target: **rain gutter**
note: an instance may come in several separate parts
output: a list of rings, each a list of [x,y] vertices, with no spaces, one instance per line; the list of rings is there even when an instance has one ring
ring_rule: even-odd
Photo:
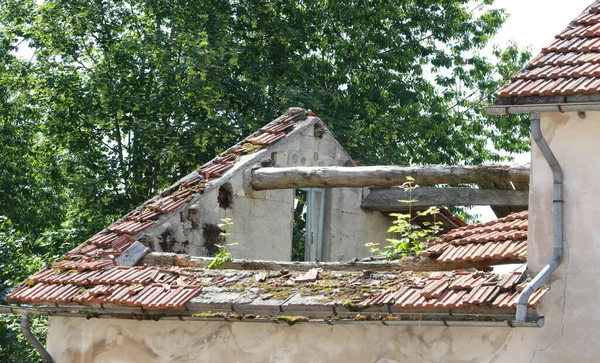
[[[545,320],[543,316],[529,316],[526,321],[515,321],[506,315],[494,316],[486,315],[486,320],[477,320],[479,315],[453,315],[441,314],[416,318],[415,314],[393,314],[398,319],[388,320],[354,320],[352,316],[343,317],[338,319],[312,318],[308,320],[299,320],[293,324],[313,324],[336,325],[352,324],[357,325],[410,326],[475,327],[487,327],[536,328],[543,327]],[[21,307],[0,305],[0,314],[4,314],[42,315],[87,318],[91,317],[101,319],[127,318],[126,310],[130,310],[130,318],[135,317],[138,321],[144,315],[137,315],[137,309],[89,308],[86,312],[83,308],[76,312],[68,308],[61,309],[54,307]],[[286,324],[286,319],[290,317],[285,315],[243,319],[236,317],[205,317],[190,315],[193,311],[189,311],[184,315],[158,315],[150,318],[155,320],[200,321],[228,322],[235,323],[241,322],[250,323],[267,323]],[[303,312],[296,312],[295,316],[302,316],[309,315],[315,311],[307,311]],[[53,362],[49,360],[43,362]]]
[[[563,259],[564,250],[563,243],[564,208],[563,185],[563,172],[559,163],[542,134],[540,118],[539,113],[532,113],[531,122],[531,133],[533,138],[552,171],[553,179],[553,205],[552,209],[553,217],[553,228],[554,252],[551,261],[533,279],[520,294],[517,305],[516,321],[526,321],[527,307],[530,296],[546,281],[559,266]]]
[[[544,112],[575,112],[596,111],[600,111],[600,102],[587,102],[585,103],[562,103],[540,104],[509,105],[499,105],[484,107],[486,114],[491,115],[524,114],[528,114]]]
[[[21,315],[21,329],[23,334],[29,342],[35,349],[41,357],[44,363],[54,363],[53,359],[48,352],[31,331],[30,326],[29,313]]]

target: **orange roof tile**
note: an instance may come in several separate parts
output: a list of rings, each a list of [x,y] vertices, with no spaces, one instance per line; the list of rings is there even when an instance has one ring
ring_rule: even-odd
[[[530,62],[523,70],[512,77],[510,83],[496,91],[494,95],[498,98],[538,96],[559,96],[593,94],[600,94],[600,1],[596,1],[590,6],[563,31],[547,46],[543,48],[541,53]]]
[[[187,301],[201,290],[194,279],[189,279],[177,271],[166,271],[153,267],[131,267],[117,266],[115,258],[124,253],[136,240],[134,236],[152,226],[160,216],[171,212],[185,205],[194,197],[203,193],[210,183],[224,174],[245,154],[250,154],[283,138],[296,126],[296,120],[305,112],[295,112],[280,117],[198,169],[197,174],[181,183],[178,188],[169,195],[156,198],[130,213],[66,254],[62,261],[55,262],[52,269],[46,269],[30,277],[28,281],[37,283],[32,287],[22,286],[7,295],[7,299],[19,303],[40,303],[73,302],[81,304],[101,302],[156,308],[181,308]],[[130,289],[125,292],[123,285],[142,284],[143,288]],[[246,141],[260,146],[248,147]],[[87,290],[80,292],[82,286],[86,286]]]
[[[526,261],[528,218],[528,211],[513,213],[503,218],[484,223],[470,225],[453,230],[431,243],[422,255],[426,257],[434,258],[441,262],[446,263],[458,261],[476,261],[489,260],[490,264],[509,261]]]

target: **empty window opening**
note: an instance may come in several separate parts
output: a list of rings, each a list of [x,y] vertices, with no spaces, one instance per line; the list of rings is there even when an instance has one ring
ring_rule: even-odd
[[[295,202],[294,207],[292,243],[292,261],[322,261],[322,245],[324,210],[324,189],[316,188],[305,188],[296,190]]]
[[[302,190],[296,190],[295,199],[293,221],[292,246],[292,261],[305,261],[306,228],[306,212],[307,192]]]
[[[218,203],[221,208],[228,209],[233,207],[233,190],[230,183],[225,183],[219,188],[218,193]]]

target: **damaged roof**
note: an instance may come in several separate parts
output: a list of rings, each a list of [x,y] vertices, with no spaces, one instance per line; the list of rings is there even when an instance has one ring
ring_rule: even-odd
[[[28,281],[7,296],[7,301],[23,303],[44,303],[64,309],[81,304],[96,308],[100,311],[120,307],[132,308],[131,314],[152,314],[158,312],[202,318],[225,318],[235,314],[240,319],[275,319],[279,316],[305,317],[304,322],[315,319],[386,320],[400,319],[402,315],[421,316],[435,315],[439,318],[477,320],[479,315],[492,316],[509,316],[513,313],[520,291],[524,286],[525,277],[519,271],[503,275],[486,272],[455,271],[420,273],[409,272],[325,271],[317,267],[306,272],[283,270],[279,271],[213,270],[172,267],[139,267],[115,267],[89,271],[45,269],[30,277]],[[533,309],[547,290],[540,289],[530,297],[529,306]]]
[[[514,312],[517,296],[527,278],[520,273],[498,274],[471,269],[440,272],[406,272],[402,261],[385,271],[343,269],[353,264],[339,264],[329,270],[326,263],[306,271],[285,268],[274,271],[252,268],[252,263],[241,264],[241,269],[213,271],[189,266],[185,262],[160,265],[156,262],[146,266],[134,266],[150,249],[139,241],[141,233],[157,225],[166,214],[176,213],[215,185],[216,181],[231,172],[235,164],[248,161],[249,155],[284,139],[310,114],[300,109],[293,109],[237,144],[140,207],[105,229],[28,279],[5,297],[10,303],[33,305],[50,313],[64,312],[101,314],[119,309],[116,317],[147,318],[149,314],[207,319],[230,319],[232,315],[241,320],[271,320],[302,321],[399,321],[409,316],[421,320],[451,321],[481,320],[484,315],[507,321]],[[500,261],[525,260],[527,212],[514,214],[490,223],[461,227],[443,236],[422,255],[414,259],[435,259],[442,267],[445,262],[460,259],[470,263],[484,257],[490,265]],[[528,305],[533,309],[547,290],[541,289],[532,295]],[[175,260],[191,256],[173,255]]]
[[[168,306],[181,308],[190,298],[199,292],[198,287],[190,276],[177,275],[175,282],[169,280],[163,270],[149,267],[131,267],[150,249],[136,240],[141,233],[158,223],[162,216],[182,209],[196,198],[200,196],[237,163],[244,158],[283,139],[294,130],[296,124],[311,115],[299,108],[292,108],[286,113],[224,152],[154,198],[67,253],[61,260],[52,263],[52,268],[44,270],[30,278],[20,289],[21,293],[12,292],[7,295],[7,301],[44,304],[60,302],[86,303],[91,300],[83,296],[83,291],[101,296],[106,294],[105,288],[119,281],[127,285],[145,283],[160,283],[170,288],[168,294],[159,294],[168,297]],[[72,280],[50,278],[64,275],[58,272],[65,272]],[[40,275],[51,272],[45,279],[39,280]],[[112,280],[110,275],[118,275],[120,280]],[[153,290],[153,297],[158,296],[158,292]],[[128,276],[126,280],[122,280],[123,274]],[[86,278],[95,275],[95,279]],[[102,275],[102,279],[96,279]]]
[[[326,321],[340,321],[348,322],[373,321],[388,322],[402,319],[477,321],[491,317],[496,321],[510,321],[520,292],[529,280],[520,272],[498,274],[490,272],[461,270],[438,272],[417,272],[394,270],[376,272],[371,270],[356,271],[344,270],[343,266],[328,270],[326,265],[306,271],[291,271],[285,268],[276,271],[253,270],[249,263],[246,270],[209,270],[192,267],[162,266],[115,266],[64,260],[35,274],[6,297],[10,303],[44,305],[54,309],[68,309],[86,307],[100,313],[116,308],[127,308],[127,313],[142,318],[155,313],[212,320],[266,320],[293,322]],[[475,259],[486,258],[496,262],[500,259],[526,259],[527,212],[519,212],[494,221],[459,228],[441,237],[430,246],[424,254],[443,263],[449,258]],[[548,289],[540,289],[531,296],[528,307],[534,309]],[[182,261],[183,266],[190,261]]]
[[[564,30],[547,46],[542,49],[541,53],[530,62],[523,70],[512,77],[510,83],[496,91],[494,95],[499,104],[519,103],[519,99],[535,96],[554,96],[595,95],[600,93],[600,1],[596,1],[591,5]]]

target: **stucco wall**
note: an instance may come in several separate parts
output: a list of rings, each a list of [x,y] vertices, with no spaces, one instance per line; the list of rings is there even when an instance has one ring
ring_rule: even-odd
[[[298,325],[290,327],[284,324],[177,322],[144,322],[51,317],[48,341],[50,352],[58,362],[182,362],[202,361],[213,362],[491,362],[598,362],[597,346],[600,341],[600,278],[600,235],[596,228],[600,197],[595,188],[600,178],[600,113],[589,112],[584,120],[573,114],[542,114],[543,131],[565,172],[565,231],[566,253],[564,262],[552,279],[551,290],[543,299],[537,311],[547,318],[544,328],[473,328],[352,326]],[[552,178],[549,168],[534,144],[532,148],[532,177],[531,181],[528,261],[531,269],[536,273],[550,260],[552,253]]]
[[[142,322],[119,320],[50,317],[49,353],[59,363],[142,362],[146,363],[171,362],[185,363],[189,362],[266,363],[306,362],[319,363],[376,362],[381,363],[404,362],[524,362],[528,360],[519,358],[516,348],[510,345],[520,333],[509,328],[494,328],[480,329],[458,328],[393,327],[362,325],[329,326],[312,324],[289,326],[285,324],[263,323],[231,323],[166,321],[158,322],[146,321]]]
[[[564,213],[565,225],[565,255],[563,263],[556,272],[552,283],[550,296],[544,298],[544,304],[549,309],[544,330],[548,332],[547,338],[536,343],[537,352],[534,362],[562,362],[566,361],[589,362],[598,362],[597,351],[600,334],[600,281],[597,277],[600,273],[600,235],[597,228],[600,208],[600,196],[597,191],[597,186],[600,181],[600,112],[588,112],[585,118],[581,118],[575,113],[546,113],[541,115],[543,133],[563,169],[565,177]],[[531,270],[538,271],[552,258],[552,177],[550,169],[535,146],[532,152],[532,175],[530,191],[528,257]]]
[[[320,137],[315,137],[314,124],[323,125],[315,118],[309,118],[297,124],[297,129],[285,139],[269,148],[242,158],[227,175],[217,180],[214,188],[208,190],[185,210],[165,218],[154,228],[143,232],[142,241],[152,246],[154,250],[181,253],[198,256],[208,255],[207,246],[212,246],[215,241],[207,240],[208,231],[220,223],[222,218],[230,218],[233,224],[226,241],[240,243],[228,249],[237,258],[277,260],[291,260],[294,197],[294,190],[253,191],[249,186],[248,172],[254,167],[260,167],[261,162],[271,160],[277,167],[294,166],[334,166],[353,165],[353,161],[328,130]],[[341,261],[368,256],[369,252],[364,244],[371,241],[380,242],[385,241],[387,229],[391,222],[388,217],[378,212],[364,212],[360,208],[364,193],[368,193],[368,189],[337,188],[328,190],[326,195],[325,218],[323,233],[323,261]],[[233,191],[233,208],[221,208],[218,202],[218,187],[224,184]],[[312,249],[316,257],[316,237]]]

